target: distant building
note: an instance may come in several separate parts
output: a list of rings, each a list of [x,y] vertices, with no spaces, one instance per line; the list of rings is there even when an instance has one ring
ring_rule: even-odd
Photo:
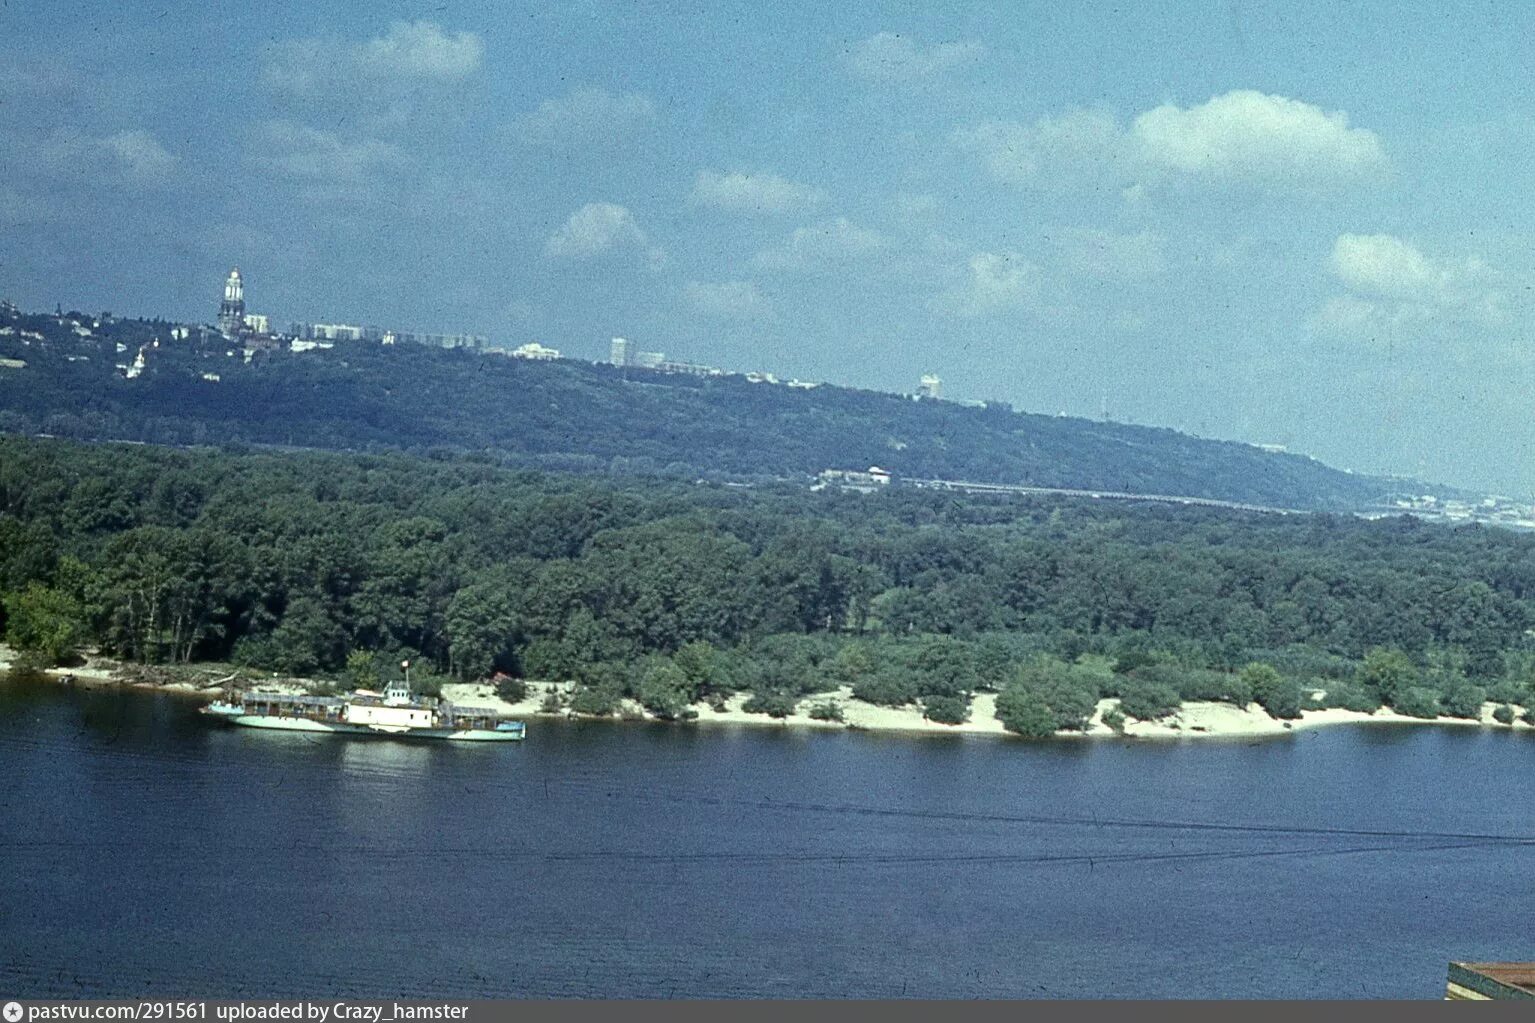
[[[262,314],[246,313],[243,319],[244,326],[253,332],[264,334],[269,333],[269,319],[267,315]]]
[[[615,366],[623,367],[631,365],[632,351],[629,340],[616,336],[611,342],[610,351],[610,363]]]
[[[939,399],[941,380],[936,374],[925,374],[920,378],[917,396],[922,398]]]
[[[703,377],[724,376],[724,371],[715,367],[678,361],[663,361],[653,367],[661,372],[683,374]]]
[[[307,339],[333,341],[359,341],[364,339],[364,327],[344,324],[321,324],[317,323],[310,326],[308,330],[303,336]]]
[[[823,489],[829,486],[833,486],[846,490],[854,490],[864,492],[872,492],[891,483],[892,476],[890,472],[878,466],[871,466],[864,471],[828,469],[821,471],[816,489]]]
[[[245,327],[245,305],[243,295],[243,282],[239,271],[236,266],[231,271],[224,285],[223,298],[219,306],[218,325],[224,334],[231,337],[237,336]]]
[[[633,353],[633,360],[631,364],[638,367],[648,369],[659,369],[666,362],[664,353],[640,351]]]
[[[561,351],[544,346],[536,342],[532,342],[521,346],[515,349],[509,354],[513,357],[541,361],[550,361],[562,358]]]

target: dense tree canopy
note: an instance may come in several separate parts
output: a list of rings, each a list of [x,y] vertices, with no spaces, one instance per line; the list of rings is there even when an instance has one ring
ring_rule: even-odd
[[[1330,705],[1368,707],[1400,701],[1420,712],[1472,713],[1481,697],[1526,706],[1535,663],[1527,636],[1535,620],[1535,538],[1510,532],[1325,515],[1291,516],[1046,498],[954,496],[896,488],[875,495],[513,471],[467,458],[227,453],[0,438],[0,583],[9,641],[58,659],[83,642],[135,661],[229,660],[296,674],[369,675],[408,656],[443,676],[476,679],[496,673],[577,682],[580,707],[603,710],[628,695],[667,717],[726,692],[751,689],[764,712],[777,713],[801,694],[843,685],[875,704],[919,707],[934,720],[964,720],[973,693],[992,690],[1020,731],[1083,729],[1101,698],[1119,698],[1130,717],[1158,717],[1188,698],[1259,703],[1277,716],[1294,716],[1316,688]]]

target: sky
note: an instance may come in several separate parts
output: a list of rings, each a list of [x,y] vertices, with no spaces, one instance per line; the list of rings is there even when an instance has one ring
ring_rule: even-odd
[[[313,320],[487,335],[506,345],[537,341],[581,358],[603,358],[614,335],[675,359],[884,390],[913,391],[921,373],[938,373],[946,397],[1009,400],[1022,409],[1166,426],[1209,437],[1278,444],[1354,471],[1399,473],[1526,498],[1535,495],[1535,356],[1528,341],[1535,321],[1535,5],[1270,3],[558,3],[7,2],[0,9],[0,296],[22,304],[211,322],[230,266],[241,267],[248,307],[280,324]]]

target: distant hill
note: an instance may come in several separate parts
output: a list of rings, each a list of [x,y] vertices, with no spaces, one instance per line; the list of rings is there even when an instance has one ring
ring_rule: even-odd
[[[811,389],[751,383],[742,377],[698,378],[569,361],[541,362],[407,345],[342,343],[329,350],[243,352],[213,335],[172,340],[169,323],[84,316],[32,316],[0,312],[0,357],[26,366],[0,365],[0,431],[169,444],[255,444],[343,450],[476,451],[551,467],[736,477],[778,477],[880,465],[900,476],[1196,496],[1292,508],[1350,510],[1372,505],[1404,483],[1342,472],[1309,458],[1151,428],[970,406],[825,385]],[[151,340],[139,375],[127,380],[123,370]]]

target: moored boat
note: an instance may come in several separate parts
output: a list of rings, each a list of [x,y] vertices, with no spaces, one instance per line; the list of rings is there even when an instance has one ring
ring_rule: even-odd
[[[407,682],[391,682],[382,693],[360,689],[345,697],[298,695],[252,690],[213,702],[202,709],[203,714],[244,727],[286,730],[468,741],[513,741],[525,738],[525,722],[508,719],[493,709],[454,704],[448,701],[412,696]]]

